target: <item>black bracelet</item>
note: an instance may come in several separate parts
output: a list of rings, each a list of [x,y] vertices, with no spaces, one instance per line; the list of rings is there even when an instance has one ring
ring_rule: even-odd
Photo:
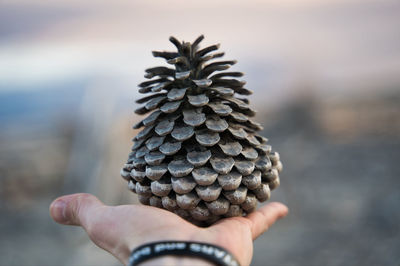
[[[144,261],[157,257],[166,255],[183,256],[197,257],[202,258],[209,261],[221,266],[238,266],[240,265],[233,255],[225,249],[211,244],[203,243],[199,242],[179,241],[161,241],[159,242],[154,242],[142,245],[133,250],[129,259],[129,266],[135,266]]]

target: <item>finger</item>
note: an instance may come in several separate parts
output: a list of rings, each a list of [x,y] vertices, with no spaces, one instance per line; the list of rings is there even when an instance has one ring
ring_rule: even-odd
[[[60,197],[53,201],[50,207],[50,214],[53,219],[58,223],[66,225],[81,225],[85,227],[89,222],[91,215],[95,209],[104,205],[101,201],[91,194],[79,193]]]
[[[251,221],[251,229],[253,240],[255,239],[267,230],[272,225],[279,219],[287,215],[288,209],[284,204],[276,202],[272,202],[264,206],[256,211],[249,214],[246,218]]]

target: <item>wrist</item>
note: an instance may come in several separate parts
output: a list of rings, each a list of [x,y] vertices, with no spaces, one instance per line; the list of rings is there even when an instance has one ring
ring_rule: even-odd
[[[134,249],[131,253],[128,264],[129,266],[146,265],[210,265],[233,266],[239,266],[240,264],[230,252],[222,247],[202,242],[180,241],[168,240],[170,241],[151,242],[140,246]]]
[[[145,261],[139,264],[139,266],[157,266],[161,265],[176,266],[183,266],[187,265],[198,266],[215,266],[215,264],[211,262],[205,260],[201,258],[188,257],[182,256],[182,257],[170,255],[165,255],[165,256],[154,258],[147,261]]]

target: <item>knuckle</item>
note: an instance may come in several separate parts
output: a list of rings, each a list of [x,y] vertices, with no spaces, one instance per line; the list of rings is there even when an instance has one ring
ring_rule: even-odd
[[[71,215],[72,220],[76,223],[80,223],[84,222],[86,207],[89,201],[93,200],[93,196],[89,194],[85,193],[81,193],[76,196],[71,202]]]

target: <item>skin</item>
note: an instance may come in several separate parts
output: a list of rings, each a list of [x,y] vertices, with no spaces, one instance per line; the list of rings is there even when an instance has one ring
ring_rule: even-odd
[[[221,220],[211,226],[205,228],[196,226],[186,221],[175,214],[155,207],[139,205],[106,206],[93,195],[80,193],[60,197],[53,201],[50,207],[50,216],[58,223],[65,225],[81,226],[96,245],[112,254],[125,265],[127,265],[130,252],[138,246],[149,242],[166,240],[199,241],[217,245],[225,248],[235,256],[241,265],[250,265],[253,254],[253,241],[279,219],[287,215],[289,209],[284,205],[277,202],[270,203],[245,217],[234,217]],[[143,265],[211,265],[201,259],[167,256],[144,262]]]

